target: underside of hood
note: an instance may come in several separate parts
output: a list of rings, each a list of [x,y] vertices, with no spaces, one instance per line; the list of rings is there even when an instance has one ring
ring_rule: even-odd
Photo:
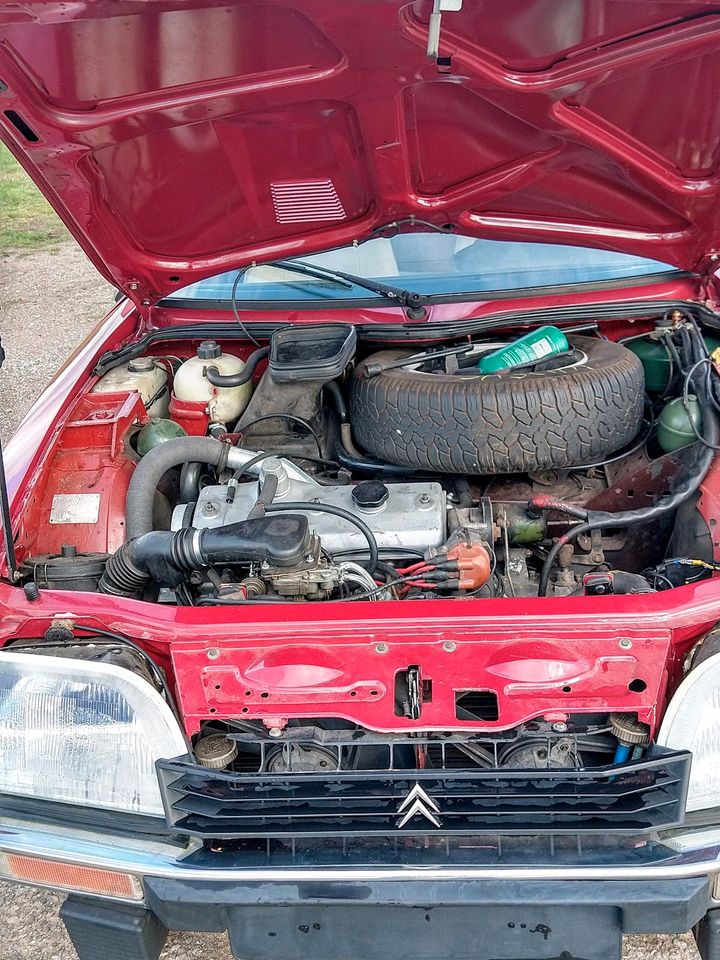
[[[136,300],[149,302],[200,278],[258,260],[304,254],[366,238],[381,225],[410,216],[480,237],[574,243],[639,254],[693,271],[710,266],[720,242],[720,57],[720,9],[715,3],[681,0],[434,0],[442,15],[438,57],[427,53],[436,20],[432,0],[333,0],[174,0],[58,2],[28,0],[0,5],[0,133],[104,274]]]

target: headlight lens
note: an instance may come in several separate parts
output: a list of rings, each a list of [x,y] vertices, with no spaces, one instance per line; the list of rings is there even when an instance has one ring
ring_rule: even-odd
[[[150,815],[162,815],[163,810],[155,767],[155,760],[187,753],[186,741],[169,706],[147,681],[115,665],[7,651],[0,654],[0,792]]]
[[[720,806],[720,653],[709,658],[691,671],[679,686],[668,707],[658,737],[658,742],[670,748],[689,750],[693,755],[687,807],[689,811]]]

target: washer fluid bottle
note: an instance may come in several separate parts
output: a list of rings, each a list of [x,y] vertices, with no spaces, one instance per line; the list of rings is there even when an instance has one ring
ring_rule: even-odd
[[[168,417],[169,394],[167,382],[168,376],[164,366],[152,357],[148,356],[137,358],[112,369],[102,376],[92,389],[92,393],[135,391],[139,393],[150,417]]]

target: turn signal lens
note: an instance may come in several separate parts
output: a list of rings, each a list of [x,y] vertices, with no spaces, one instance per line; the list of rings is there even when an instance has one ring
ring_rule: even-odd
[[[0,876],[40,886],[132,900],[143,900],[142,884],[138,878],[132,875],[11,853],[0,853]]]

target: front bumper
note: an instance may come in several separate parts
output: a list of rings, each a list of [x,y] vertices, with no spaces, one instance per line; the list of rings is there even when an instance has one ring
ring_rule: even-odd
[[[559,866],[395,865],[247,867],[231,853],[209,856],[196,845],[180,846],[170,839],[123,836],[6,818],[0,821],[0,852],[131,875],[139,879],[142,900],[135,901],[71,894],[62,913],[81,960],[156,960],[168,930],[227,931],[235,954],[249,960],[299,960],[311,953],[315,959],[416,960],[471,956],[476,960],[547,960],[561,956],[591,960],[619,960],[623,933],[681,933],[700,925],[705,958],[717,951],[714,888],[720,869],[720,830],[678,833],[666,858],[640,865],[579,863]]]

